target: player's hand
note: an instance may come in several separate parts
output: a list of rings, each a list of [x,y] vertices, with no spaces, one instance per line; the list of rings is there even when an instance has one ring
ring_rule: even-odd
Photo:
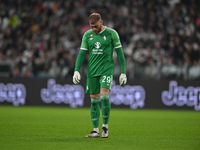
[[[119,78],[119,80],[120,86],[124,86],[127,82],[127,79],[126,74],[121,74]]]
[[[77,71],[75,71],[73,77],[73,82],[74,84],[78,84],[80,82],[81,78],[81,76],[79,72]]]

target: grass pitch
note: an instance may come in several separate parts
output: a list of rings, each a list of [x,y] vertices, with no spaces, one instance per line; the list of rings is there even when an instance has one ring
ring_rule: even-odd
[[[200,150],[200,112],[181,110],[148,110],[142,109],[138,110],[122,109],[111,109],[111,114],[109,124],[109,139],[95,138],[85,138],[86,135],[89,134],[92,129],[92,124],[90,118],[90,112],[89,108],[76,108],[76,109],[65,107],[32,107],[22,106],[18,107],[8,106],[0,106],[0,150],[76,150],[92,149],[99,150],[105,149],[112,150],[166,150]],[[100,120],[100,127],[102,124],[102,117]],[[100,132],[101,134],[101,127]]]

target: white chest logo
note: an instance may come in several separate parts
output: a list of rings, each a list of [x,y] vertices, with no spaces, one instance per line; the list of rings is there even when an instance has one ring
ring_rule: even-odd
[[[96,42],[94,46],[96,47],[94,48],[100,48],[101,44],[98,42]]]
[[[106,36],[102,37],[105,39],[103,40],[106,40]]]

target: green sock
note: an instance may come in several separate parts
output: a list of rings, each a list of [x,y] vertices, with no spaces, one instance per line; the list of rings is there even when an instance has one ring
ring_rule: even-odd
[[[99,128],[99,122],[100,112],[100,108],[99,104],[100,102],[100,98],[91,98],[91,109],[90,107],[91,116],[93,127],[94,128]]]
[[[109,95],[107,94],[103,95],[101,95],[100,99],[101,97],[102,106],[102,110],[103,124],[108,124],[110,113],[111,105],[109,99]]]

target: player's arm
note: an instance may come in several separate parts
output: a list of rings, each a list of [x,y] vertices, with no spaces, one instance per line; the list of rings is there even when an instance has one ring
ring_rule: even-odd
[[[84,61],[86,53],[86,50],[81,50],[80,48],[80,51],[77,57],[75,65],[75,70],[73,71],[79,71]]]
[[[115,31],[112,36],[113,38],[113,43],[115,50],[116,51],[119,63],[120,64],[121,74],[119,78],[119,82],[121,86],[125,85],[127,81],[126,72],[126,64],[124,54],[123,52],[121,43],[119,37],[118,33]]]
[[[122,47],[118,47],[120,48],[115,48],[115,52],[116,51],[119,63],[120,64],[121,74],[126,74],[126,69],[125,68],[126,64],[125,59],[123,52]]]
[[[76,60],[74,72],[73,79],[74,84],[78,84],[80,82],[81,76],[79,72],[80,69],[83,63],[85,58],[86,52],[88,49],[87,42],[87,40],[84,34],[82,41],[81,47],[78,55]]]
[[[122,47],[114,49],[116,50],[116,51],[119,63],[120,64],[121,74],[119,78],[119,82],[121,86],[124,86],[127,82],[126,71],[125,67],[126,65],[125,58],[123,52]]]

